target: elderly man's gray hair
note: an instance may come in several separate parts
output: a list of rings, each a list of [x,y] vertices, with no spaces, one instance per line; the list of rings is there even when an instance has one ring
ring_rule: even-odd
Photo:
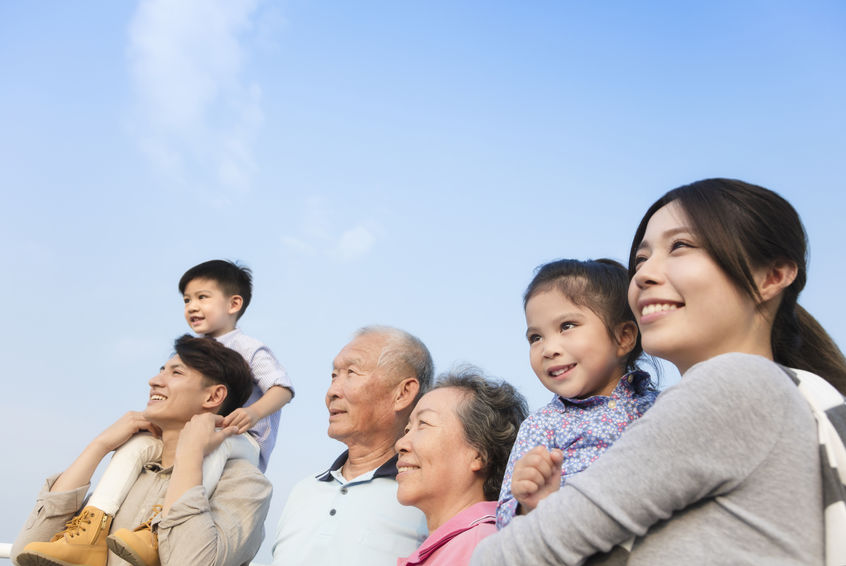
[[[383,336],[386,340],[377,362],[377,367],[387,367],[396,372],[411,370],[419,383],[419,391],[415,401],[430,389],[433,380],[434,366],[429,350],[419,338],[403,330],[394,327],[378,325],[373,325],[360,328],[354,336],[378,335]]]

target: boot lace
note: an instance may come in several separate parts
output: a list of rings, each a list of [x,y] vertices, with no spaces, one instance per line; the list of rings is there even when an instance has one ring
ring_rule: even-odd
[[[92,521],[89,511],[84,511],[84,512],[73,517],[70,521],[66,523],[66,528],[54,536],[54,541],[59,539],[66,534],[71,538],[81,535],[80,531],[84,532],[86,529],[84,525],[90,525]]]

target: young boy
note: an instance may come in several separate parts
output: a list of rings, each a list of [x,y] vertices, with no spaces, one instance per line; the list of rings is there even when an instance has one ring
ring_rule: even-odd
[[[252,281],[250,270],[228,261],[211,260],[191,268],[180,279],[178,288],[184,299],[186,321],[196,333],[214,338],[223,345],[241,354],[249,364],[253,377],[252,393],[243,407],[236,409],[223,419],[222,427],[237,427],[239,434],[228,436],[218,448],[206,456],[203,462],[202,483],[208,498],[213,494],[228,459],[247,459],[264,472],[276,439],[281,408],[293,398],[293,388],[285,370],[263,343],[242,333],[235,325],[251,301]],[[88,528],[85,517],[102,515],[104,523],[116,513],[144,466],[161,458],[162,442],[147,433],[135,435],[115,452],[101,479],[82,512],[69,523],[68,536],[63,536],[41,549],[42,564],[105,566],[105,552],[100,548],[106,544],[105,538],[96,536],[98,530]],[[151,529],[152,517],[134,531],[122,529],[111,537],[121,557],[135,566],[159,566],[156,535]]]
[[[214,338],[226,346],[240,353],[248,361],[254,376],[255,384],[251,395],[244,407],[236,410],[225,419],[223,426],[238,426],[238,433],[247,433],[260,447],[257,466],[264,472],[276,440],[281,408],[293,398],[293,387],[284,369],[271,352],[263,343],[242,333],[235,325],[251,302],[252,288],[251,270],[228,261],[211,260],[192,267],[181,278],[178,286],[185,303],[184,316],[189,325],[196,333]]]

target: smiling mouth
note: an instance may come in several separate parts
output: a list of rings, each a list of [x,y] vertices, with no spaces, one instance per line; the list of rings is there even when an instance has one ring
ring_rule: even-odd
[[[646,316],[657,313],[677,310],[681,305],[674,303],[653,303],[644,306],[641,311],[641,316]]]
[[[167,399],[168,398],[164,396],[159,394],[155,394],[150,396],[149,401],[163,401]]]
[[[200,317],[191,317],[190,320],[190,322],[192,325],[203,321],[204,319]]]
[[[552,378],[557,378],[567,373],[571,370],[578,364],[575,363],[566,365],[556,366],[552,368],[547,371],[547,375]]]
[[[419,469],[419,466],[415,466],[403,465],[401,466],[397,466],[397,469],[398,473],[402,473],[411,471]]]

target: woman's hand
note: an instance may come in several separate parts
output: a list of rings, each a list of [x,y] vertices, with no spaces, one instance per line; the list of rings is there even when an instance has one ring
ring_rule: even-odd
[[[513,472],[511,489],[512,493],[519,504],[518,509],[518,514],[526,514],[535,509],[540,501],[560,488],[561,467],[563,460],[563,452],[558,449],[548,450],[543,446],[537,446],[529,451],[515,463]]]

